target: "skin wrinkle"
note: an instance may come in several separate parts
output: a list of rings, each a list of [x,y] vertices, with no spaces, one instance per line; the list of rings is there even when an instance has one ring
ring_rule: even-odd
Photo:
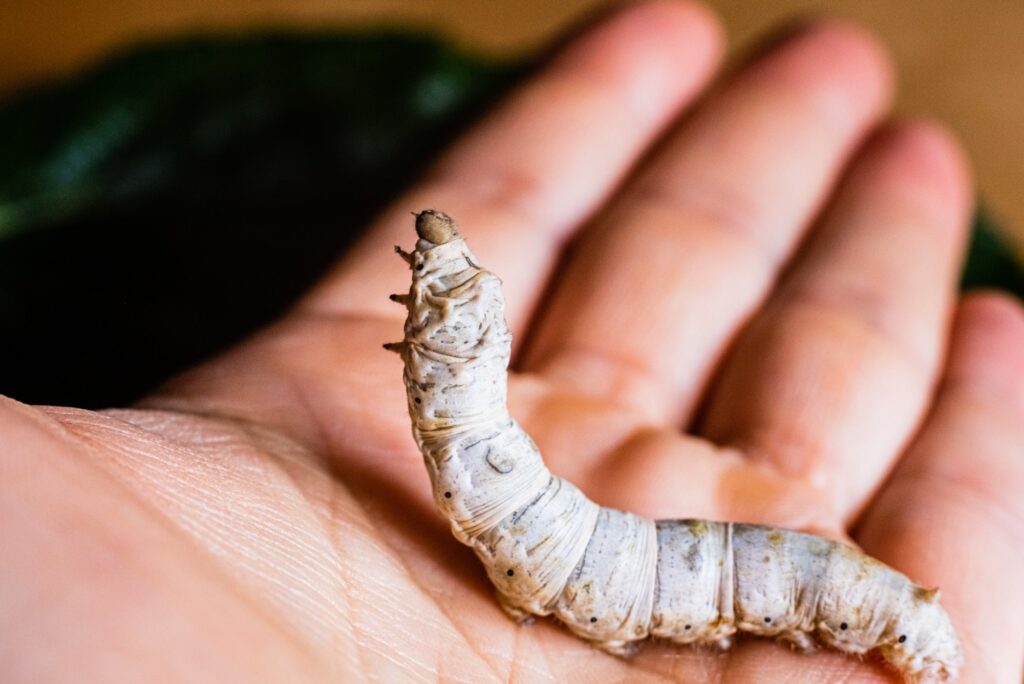
[[[369,522],[369,517],[363,506],[350,494],[351,504],[359,508],[363,531],[374,536],[380,545],[393,551],[393,555],[404,576],[410,583],[415,585],[420,594],[436,606],[439,615],[447,621],[454,632],[460,636],[468,648],[477,655],[491,673],[495,675],[498,682],[501,678],[488,659],[473,645],[473,641],[467,635],[451,618],[450,614],[424,586],[415,578],[415,574],[409,566],[402,559],[401,553],[378,531],[376,526]],[[342,519],[337,504],[341,497],[335,495],[332,499],[333,503],[330,508],[330,518],[334,521],[332,527],[337,530],[341,527],[336,521]],[[350,588],[356,586],[356,582],[349,581],[344,583],[348,603],[351,607],[351,599]],[[359,630],[357,621],[350,622],[354,630]],[[347,563],[341,566],[347,569]],[[337,489],[339,495],[342,489]],[[331,538],[336,538],[332,533]]]
[[[494,675],[497,681],[501,681],[501,676],[487,657],[475,646],[473,641],[465,631],[454,620],[446,607],[415,578],[415,574],[409,566],[403,562],[402,567],[405,575],[411,582],[417,586],[421,593],[433,603],[440,614],[445,617],[454,631],[458,633],[469,648],[485,663]],[[313,416],[313,422],[320,426],[320,434],[325,436],[325,431],[310,403],[303,397],[301,404]],[[393,551],[396,558],[402,559],[401,551],[382,536],[378,535],[378,541],[385,546]],[[364,517],[367,513],[361,504],[349,494],[353,501],[362,511]],[[330,508],[332,517],[337,518],[336,510],[334,506]],[[340,480],[336,479],[339,487],[343,487]],[[331,499],[337,501],[338,492]],[[372,531],[377,534],[375,526],[371,526]],[[326,437],[322,437],[327,445]],[[297,488],[301,494],[303,489]]]
[[[169,436],[159,429],[167,430],[172,425],[168,421],[179,422],[182,417],[195,417],[220,425],[229,431],[236,430],[244,439],[239,441],[235,435],[225,433],[222,438],[227,442],[236,444],[246,449],[265,451],[276,454],[273,463],[275,470],[293,481],[295,492],[302,494],[303,490],[291,476],[290,470],[284,466],[291,463],[307,467],[319,464],[307,446],[296,441],[283,432],[267,428],[244,417],[207,413],[200,414],[174,410],[130,409],[108,409],[99,414],[125,426],[129,434],[143,432],[157,443],[186,455],[188,451],[202,435],[198,432]],[[141,420],[156,417],[162,418],[156,425],[142,424]],[[292,459],[287,456],[297,452],[308,458]],[[265,449],[271,441],[276,443],[277,449]],[[200,446],[206,449],[208,444],[201,442]],[[318,472],[312,468],[311,473]]]
[[[523,632],[521,629],[514,630],[511,652],[511,656],[509,660],[509,669],[507,682],[513,682],[518,681],[517,673],[519,669],[518,666],[518,661],[520,657],[521,643]]]
[[[309,417],[314,429],[316,443],[313,453],[331,454],[331,441],[325,425],[324,421],[307,395],[306,385],[300,383],[297,379],[293,379],[289,384],[292,395],[296,398],[298,403]]]
[[[659,671],[653,666],[648,666],[640,662],[636,667],[651,677],[651,681],[664,682],[669,683],[673,682],[674,678]],[[627,678],[622,681],[631,681]]]
[[[546,651],[541,651],[544,656],[541,665],[529,666],[528,661],[531,655],[531,647],[534,643],[533,630],[515,629],[513,639],[513,647],[511,651],[509,682],[537,681],[541,680],[555,682],[565,681],[564,677],[559,677],[552,669],[552,664],[546,657]]]
[[[147,412],[142,412],[143,415],[128,412],[117,411],[120,415],[114,416],[109,413],[105,415],[118,423],[121,423],[132,430],[138,432],[144,432],[152,439],[157,440],[158,443],[162,443],[168,448],[181,451],[183,455],[190,455],[187,449],[188,444],[183,444],[177,439],[169,439],[161,433],[153,431],[141,426],[136,422],[132,422],[126,419],[128,417],[145,418]],[[301,495],[305,495],[304,489],[299,486],[295,480],[291,477],[288,469],[281,467],[281,463],[275,463],[277,472],[282,474],[292,480],[293,484],[292,491]],[[169,517],[161,511],[157,511],[164,516],[168,523],[189,533],[189,536],[194,538],[200,536],[197,529],[181,528],[182,523]],[[84,440],[89,443],[97,445],[101,444],[97,437],[87,432],[75,431],[79,438]],[[166,503],[178,508],[180,503],[178,494],[171,495],[169,493]],[[182,481],[182,486],[186,489],[192,489],[195,485],[190,481]],[[90,428],[105,430],[107,426],[100,424],[93,426],[86,424]],[[264,535],[260,538],[265,542],[274,538],[269,535]],[[218,554],[217,554],[217,561],[222,562],[226,559]],[[259,524],[259,519],[252,519],[249,524]],[[263,526],[268,530],[275,530],[276,526]],[[286,550],[285,547],[278,545],[277,550],[282,551]],[[138,452],[139,456],[146,456],[146,452]],[[315,507],[310,506],[310,511],[315,513]],[[245,437],[252,439],[253,435],[247,434]],[[279,584],[282,589],[287,589],[287,586]],[[125,467],[126,464],[121,463],[118,467]],[[236,547],[235,552],[243,550]],[[289,442],[291,441],[286,438],[281,438]],[[137,468],[134,472],[141,473]],[[258,557],[251,557],[253,561]],[[266,576],[264,579],[273,579]],[[296,634],[296,640],[300,636]],[[178,416],[170,416],[169,417],[175,418]],[[314,590],[317,594],[321,592]],[[283,453],[280,450],[276,453]],[[333,627],[330,631],[334,632]],[[109,460],[104,457],[103,460]],[[301,578],[294,578],[297,580]]]
[[[672,666],[668,672],[659,675],[663,681],[708,684],[728,684],[724,678],[728,658],[727,654],[711,647],[696,645],[685,651],[680,651],[678,646],[657,637],[652,637],[652,643],[659,651],[656,656],[662,660],[670,660]],[[688,676],[684,679],[689,670],[679,669],[691,663],[691,659],[694,655],[698,656],[702,666],[699,671],[699,676]],[[646,650],[642,655],[647,656]]]
[[[420,586],[421,593],[426,597],[431,599],[437,606],[442,615],[446,617],[454,630],[460,634],[466,640],[467,646],[472,643],[467,636],[450,618],[447,613],[428,592],[424,591],[422,586]],[[302,487],[293,478],[294,490],[305,497],[307,491]],[[405,574],[411,579],[413,574],[405,566]],[[290,477],[288,469],[280,469],[282,473]],[[373,526],[369,526],[365,529],[376,532]],[[309,506],[314,513],[317,509],[317,506]],[[481,660],[488,661],[481,656]],[[356,627],[355,622],[352,627]],[[341,490],[337,490],[339,494]],[[390,547],[390,544],[385,544]],[[333,552],[337,555],[336,551]]]
[[[550,646],[545,642],[542,641],[537,644],[541,653],[551,681],[559,681],[559,680],[552,665],[552,661],[550,655]],[[535,638],[530,640],[536,642]]]
[[[979,525],[987,525],[996,530],[1004,529],[1009,531],[1008,536],[1011,540],[1024,537],[1024,527],[1019,516],[1014,514],[1014,508],[1021,506],[1019,497],[1007,492],[1005,500],[996,500],[977,483],[966,478],[953,484],[947,479],[925,469],[905,470],[902,474],[905,480],[913,478],[945,500],[958,503],[963,510],[970,511],[978,518]],[[899,489],[891,488],[887,493],[888,499],[897,496],[891,492],[901,493]],[[910,501],[910,486],[903,485],[907,491],[907,497],[902,501]]]
[[[232,425],[239,430],[244,430],[244,426],[251,424],[259,426],[259,419],[219,402],[216,396],[213,401],[206,401],[186,394],[162,393],[145,398],[130,409],[145,412],[164,412],[171,415],[189,416],[199,420],[221,421]],[[278,433],[282,438],[290,438],[283,430]],[[303,448],[309,450],[303,443],[296,442]],[[159,437],[159,432],[153,435]]]
[[[765,266],[766,277],[778,269],[789,252],[784,241],[773,242],[769,237],[784,232],[765,227],[765,209],[757,206],[758,202],[737,189],[730,189],[727,183],[716,181],[706,176],[696,175],[696,177],[677,181],[670,185],[660,178],[641,179],[629,192],[628,201],[641,207],[667,210],[679,217],[679,223],[685,223],[689,229],[699,226],[713,227],[714,231],[729,234],[748,247]]]
[[[475,643],[467,632],[456,622],[447,608],[429,591],[419,581],[409,566],[403,562],[402,566],[409,580],[419,588],[422,594],[433,602],[439,613],[445,617],[454,631],[459,634],[468,647],[488,668],[494,676],[495,680],[499,682],[503,679],[493,663]],[[385,539],[383,543],[390,545]],[[400,554],[395,555],[401,559]]]
[[[442,605],[433,592],[428,591],[422,583],[416,579],[416,575],[408,564],[402,560],[402,553],[383,536],[378,533],[375,526],[371,525],[367,522],[368,527],[377,537],[378,541],[381,545],[390,549],[394,552],[394,556],[398,561],[405,577],[416,586],[420,593],[434,605],[438,612],[448,623],[454,632],[458,634],[466,645],[480,660],[494,676],[496,681],[502,681],[501,677],[494,665],[475,644],[468,634],[452,617],[448,609]],[[367,513],[358,502],[354,502],[363,510],[364,517]]]
[[[823,457],[832,447],[821,442],[826,438],[813,429],[810,433],[797,429],[803,422],[797,419],[788,427],[775,416],[769,421],[761,417],[756,424],[715,424],[712,430],[705,427],[700,432],[711,435],[717,442],[730,445],[748,454],[778,465],[790,475],[800,477],[811,474],[802,470],[802,464],[808,463],[839,468],[843,466]],[[849,315],[841,308],[830,307],[824,302],[807,300],[797,301],[787,298],[785,313],[790,316],[797,312],[814,316],[840,320],[844,337],[862,335],[867,342],[855,347],[859,349],[882,349],[885,353],[863,353],[866,358],[890,357],[895,359],[913,375],[919,378],[919,382],[912,382],[919,398],[915,424],[919,426],[926,416],[927,402],[939,375],[934,365],[922,360],[916,351],[878,329],[861,317]],[[781,459],[782,454],[801,454],[795,465],[801,467],[797,470],[787,469],[785,464],[794,458]],[[916,431],[912,426],[894,450],[898,453]],[[781,310],[775,321],[783,320]],[[830,324],[830,331],[836,326]]]
[[[830,318],[840,317],[845,324],[843,329],[848,332],[853,325],[868,339],[878,343],[891,352],[918,377],[927,391],[936,382],[941,371],[938,362],[941,352],[937,345],[916,343],[899,331],[905,329],[900,324],[906,318],[897,318],[896,312],[873,306],[869,300],[867,307],[858,306],[854,312],[849,309],[851,297],[859,304],[865,303],[864,298],[848,290],[827,294],[817,287],[811,286],[786,288],[783,298],[776,306],[779,314],[793,315],[793,313],[806,312],[812,317],[818,315]],[[777,320],[786,320],[781,315],[777,315]],[[863,288],[869,291],[872,286],[868,285]]]
[[[950,401],[960,401],[978,408],[981,412],[994,414],[994,420],[1002,422],[1014,432],[1021,431],[1020,412],[1019,408],[1013,406],[1014,397],[1010,396],[1006,397],[1000,396],[990,390],[981,388],[969,378],[947,377],[943,378],[939,386],[939,391],[949,397]]]
[[[51,410],[56,415],[64,414],[78,418],[89,419],[97,415],[87,411],[62,409],[58,407],[42,407],[45,411],[36,411],[5,398],[0,398],[4,410],[14,409],[22,418],[27,418],[37,426],[43,427],[49,436],[58,438],[74,451],[83,451],[93,456],[86,463],[92,472],[96,473],[139,508],[146,517],[159,522],[159,527],[172,534],[174,538],[187,547],[195,560],[202,560],[202,567],[211,572],[211,579],[219,585],[221,591],[232,596],[267,625],[300,653],[309,653],[308,646],[290,629],[285,629],[273,621],[265,605],[230,581],[230,577],[195,541],[190,535],[182,535],[180,528],[146,501],[140,498],[134,489],[129,486],[105,467],[95,467],[107,459],[102,456],[102,450],[91,439],[88,434],[84,434],[56,416],[47,415]]]

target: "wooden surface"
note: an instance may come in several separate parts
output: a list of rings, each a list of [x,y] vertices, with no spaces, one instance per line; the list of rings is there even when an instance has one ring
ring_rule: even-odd
[[[734,49],[741,49],[758,35],[787,18],[826,13],[853,18],[873,28],[889,45],[901,70],[897,112],[934,117],[946,122],[961,135],[973,159],[983,197],[998,216],[1012,225],[1020,245],[1024,245],[1024,195],[1018,179],[1024,169],[1024,0],[835,0],[828,2],[805,0],[710,0],[725,21]],[[331,3],[318,0],[152,0],[143,3],[118,0],[6,0],[0,4],[0,94],[32,79],[65,72],[125,42],[179,31],[277,25],[313,27],[400,23],[433,29],[452,36],[462,44],[492,53],[511,54],[537,47],[602,3],[592,0],[349,0]]]

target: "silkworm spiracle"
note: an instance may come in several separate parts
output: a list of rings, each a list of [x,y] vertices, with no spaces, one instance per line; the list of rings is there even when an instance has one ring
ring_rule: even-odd
[[[495,586],[500,604],[513,618],[553,614],[573,632],[612,654],[627,655],[638,641],[652,635],[681,643],[711,643],[726,648],[737,631],[778,638],[809,651],[818,642],[855,655],[875,649],[912,682],[951,681],[963,662],[957,638],[935,590],[923,589],[890,567],[847,546],[812,535],[755,525],[695,520],[652,521],[630,513],[597,506],[572,484],[549,473],[534,442],[506,411],[506,386],[511,337],[504,320],[504,301],[498,277],[479,266],[448,215],[428,210],[416,215],[417,244],[411,254],[395,248],[413,270],[409,294],[391,296],[408,308],[404,341],[384,346],[401,354],[414,438],[423,454],[439,510],[449,519],[454,536],[475,550]]]

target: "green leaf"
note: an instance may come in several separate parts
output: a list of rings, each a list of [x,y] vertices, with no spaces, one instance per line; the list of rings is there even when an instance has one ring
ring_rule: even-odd
[[[982,208],[976,214],[967,258],[962,275],[961,286],[963,290],[982,288],[995,288],[1004,290],[1024,299],[1024,270],[1019,257],[1014,252],[1002,229],[996,224],[990,214]]]

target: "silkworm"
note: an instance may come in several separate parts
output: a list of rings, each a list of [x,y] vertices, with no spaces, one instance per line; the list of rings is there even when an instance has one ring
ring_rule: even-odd
[[[805,533],[751,524],[697,520],[655,520],[596,505],[571,483],[549,472],[535,443],[507,412],[506,395],[511,336],[504,319],[504,301],[499,278],[479,265],[449,216],[429,209],[416,215],[417,242],[411,254],[395,248],[413,270],[409,293],[391,297],[408,308],[403,341],[384,346],[401,354],[413,435],[423,455],[439,511],[449,519],[454,537],[474,550],[496,588],[499,605],[516,620],[552,614],[571,631],[609,653],[627,656],[641,639],[652,636],[683,644],[711,644],[728,649],[736,632],[778,638],[806,652],[819,643],[854,655],[876,650],[910,682],[952,681],[963,660],[950,619],[939,603],[939,590],[922,588],[897,571],[847,545]]]

